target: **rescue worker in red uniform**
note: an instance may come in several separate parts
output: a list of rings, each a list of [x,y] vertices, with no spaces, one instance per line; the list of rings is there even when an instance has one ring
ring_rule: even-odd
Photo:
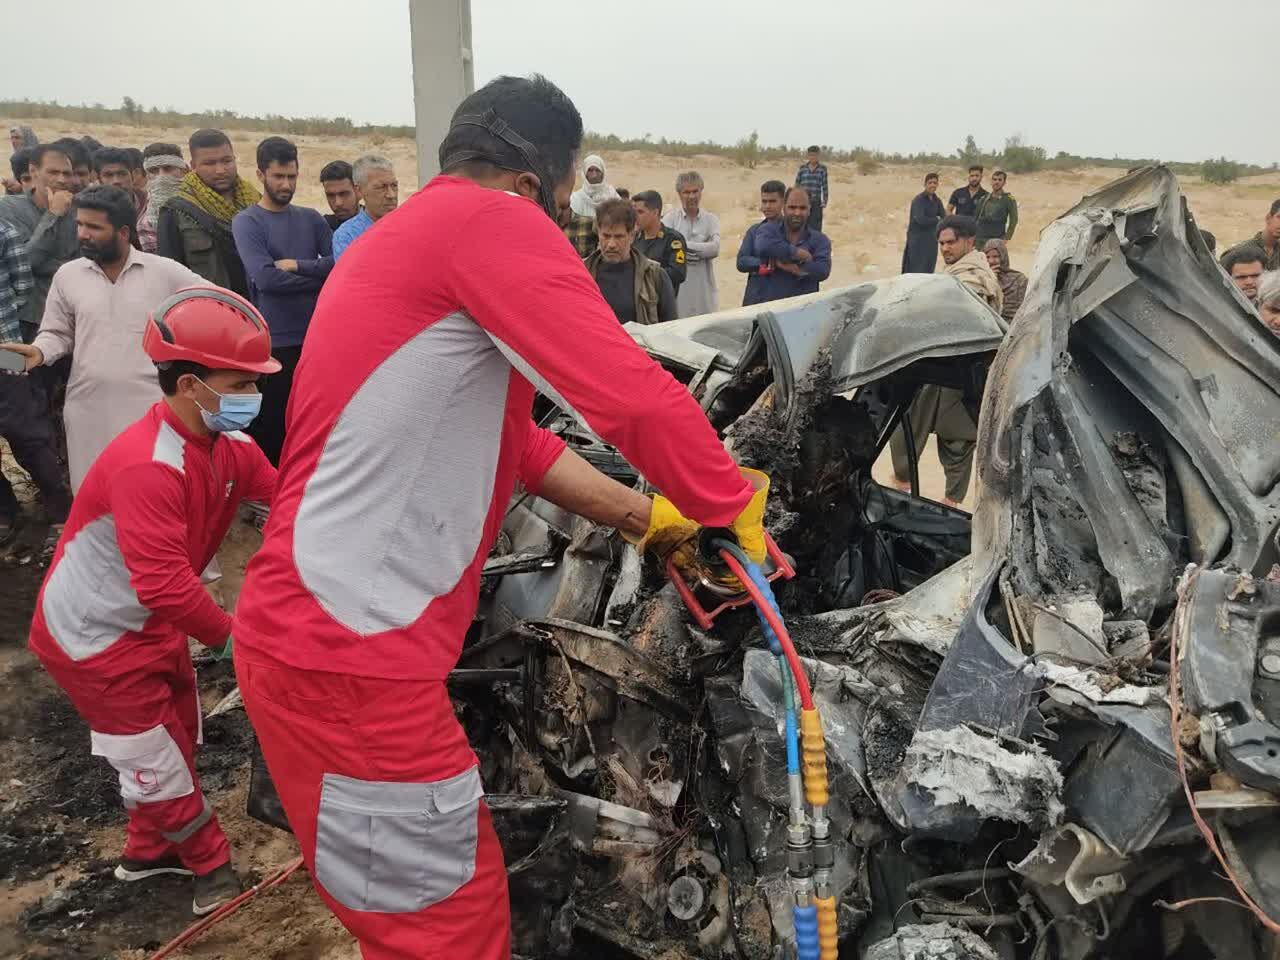
[[[115,875],[126,882],[162,874],[195,875],[193,909],[197,915],[208,913],[240,892],[227,840],[200,786],[194,763],[202,720],[187,636],[220,651],[229,641],[232,620],[203,589],[199,574],[214,556],[243,500],[271,502],[276,472],[256,444],[242,432],[259,406],[258,377],[278,370],[265,322],[248,300],[216,287],[191,287],[168,298],[149,316],[142,346],[157,367],[164,398],[114,440],[93,463],[77,495],[37,601],[29,645],[90,728],[91,750],[115,767],[128,816],[127,841]]]
[[[364,957],[500,959],[510,955],[510,915],[503,858],[483,796],[476,758],[452,710],[445,683],[476,610],[482,568],[516,483],[663,556],[689,541],[700,525],[730,528],[756,560],[763,559],[764,480],[749,480],[730,459],[695,400],[625,334],[556,221],[572,189],[583,122],[570,100],[555,85],[536,77],[496,79],[460,104],[440,151],[442,174],[385,218],[340,260],[320,296],[295,380],[278,489],[262,548],[250,563],[235,615],[236,666],[243,698],[283,805],[321,897],[359,941]],[[651,499],[598,473],[530,419],[535,389],[575,412],[626,456],[664,496]]]

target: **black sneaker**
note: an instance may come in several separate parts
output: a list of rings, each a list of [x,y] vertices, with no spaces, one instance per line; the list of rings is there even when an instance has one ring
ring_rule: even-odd
[[[42,544],[39,558],[42,565],[47,566],[52,560],[56,551],[65,524],[59,523],[49,525],[46,535]]]
[[[120,881],[131,882],[161,875],[193,876],[193,871],[184,866],[177,855],[170,855],[152,860],[137,860],[122,858],[114,872],[115,877]]]
[[[196,877],[194,883],[193,912],[197,917],[211,913],[224,904],[232,900],[242,892],[241,883],[229,861],[209,873]]]

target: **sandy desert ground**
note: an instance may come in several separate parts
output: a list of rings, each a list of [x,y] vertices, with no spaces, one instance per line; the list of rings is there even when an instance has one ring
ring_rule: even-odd
[[[885,166],[876,174],[861,176],[850,164],[830,167],[832,199],[823,228],[832,238],[834,267],[829,286],[844,285],[899,273],[908,202],[921,188],[925,167]],[[657,189],[670,205],[675,202],[674,181],[681,169],[699,169],[707,183],[703,206],[719,216],[722,226],[722,250],[717,269],[721,307],[739,304],[745,280],[734,268],[734,258],[744,230],[758,218],[758,184],[773,177],[791,184],[799,162],[767,163],[750,170],[714,155],[687,160],[637,152],[606,155],[609,181],[633,190]],[[1091,168],[1067,172],[1046,172],[1010,178],[1009,189],[1019,201],[1021,222],[1011,247],[1015,268],[1030,266],[1041,229],[1082,196],[1121,173],[1111,168]],[[1196,178],[1183,178],[1182,185],[1198,223],[1218,236],[1220,249],[1259,230],[1265,207],[1280,194],[1280,172],[1244,179],[1228,186],[1207,185]],[[323,164],[334,159],[352,160],[363,152],[378,152],[390,157],[398,170],[403,198],[418,187],[414,145],[410,140],[354,137],[297,136],[302,176],[296,202],[328,212],[317,177]],[[68,125],[58,120],[33,123],[40,140],[87,133],[105,144],[142,147],[153,141],[175,142],[184,148],[189,131],[115,125]],[[252,178],[255,146],[261,134],[230,131],[243,175]],[[965,181],[959,166],[941,169],[943,197]],[[0,118],[6,128],[12,121]]]
[[[909,200],[922,188],[925,166],[884,166],[872,175],[860,175],[852,164],[831,165],[831,200],[823,226],[833,242],[833,269],[828,289],[899,273]],[[791,184],[800,162],[764,163],[751,170],[716,155],[685,159],[634,151],[605,155],[609,182],[636,191],[656,188],[670,206],[676,202],[674,179],[681,170],[698,169],[705,179],[704,207],[718,215],[722,226],[721,254],[716,266],[721,308],[740,304],[746,277],[735,270],[736,252],[747,227],[758,219],[758,185],[772,178]],[[1040,230],[1075,202],[1122,172],[1110,167],[1012,176],[1008,188],[1019,202],[1020,223],[1010,249],[1014,267],[1026,270],[1033,264]],[[1199,225],[1217,235],[1220,250],[1260,230],[1264,210],[1280,195],[1280,171],[1241,180],[1229,186],[1212,186],[1195,177],[1182,178],[1182,186]],[[329,212],[317,177],[323,165],[333,159],[353,160],[362,153],[379,152],[393,161],[399,176],[402,200],[418,187],[415,144],[406,138],[295,136],[300,153],[301,179],[295,202]],[[74,124],[51,120],[31,124],[43,142],[67,135],[91,135],[105,144],[142,147],[153,141],[173,142],[184,148],[191,130],[124,125]],[[230,130],[243,177],[254,177],[255,147],[264,134]],[[932,439],[922,457],[922,490],[927,497],[941,498],[943,483]],[[939,192],[944,198],[964,182],[965,170],[957,166],[940,168],[942,183]],[[882,481],[890,476],[887,461],[880,462],[874,474]],[[0,118],[6,128],[15,121]],[[973,505],[972,489],[965,506]]]
[[[112,792],[108,773],[83,757],[84,784],[60,780],[51,772],[87,748],[87,737],[22,647],[39,572],[24,566],[0,572],[9,611],[0,622],[0,712],[0,811],[21,828],[0,823],[0,852],[17,871],[0,886],[0,955],[38,957],[89,956],[139,960],[185,925],[182,896],[167,893],[115,896],[76,932],[61,939],[48,933],[50,926],[75,928],[75,898],[42,927],[17,923],[22,911],[57,889],[70,889],[76,897],[92,898],[103,858],[111,857],[122,836],[121,817],[109,806]],[[888,167],[864,177],[850,166],[832,166],[832,201],[825,226],[833,241],[835,265],[830,286],[846,285],[898,273],[908,204],[926,172],[923,167]],[[356,960],[359,951],[310,890],[303,872],[282,887],[261,897],[179,956],[218,960],[247,957],[281,960]],[[722,307],[740,302],[743,280],[732,261],[744,229],[757,218],[758,184],[775,177],[791,183],[796,164],[763,164],[751,170],[710,155],[690,161],[639,153],[607,155],[610,182],[637,190],[654,188],[673,201],[675,176],[681,169],[699,168],[707,183],[704,206],[720,216],[724,233],[717,269]],[[218,763],[224,785],[211,795],[235,847],[237,867],[249,878],[258,880],[295,856],[293,840],[244,816],[247,763],[232,756]],[[1012,246],[1014,264],[1025,269],[1032,263],[1040,230],[1064,209],[1117,174],[1106,168],[1012,177],[1010,188],[1020,202],[1022,220]],[[1198,222],[1217,235],[1221,246],[1254,234],[1266,206],[1280,194],[1280,173],[1217,188],[1188,178],[1182,184]],[[392,158],[399,172],[403,197],[417,187],[414,145],[407,140],[298,136],[303,178],[297,202],[327,211],[317,176],[324,162],[375,150]],[[110,145],[142,146],[157,140],[184,143],[190,131],[116,125],[69,126],[52,120],[33,125],[42,140],[87,133]],[[256,543],[253,531],[238,525],[224,554],[226,600],[233,603],[244,563]],[[47,807],[59,799],[57,783],[103,800],[82,817]],[[255,134],[231,133],[244,175],[252,177]],[[924,472],[927,495],[941,495],[941,473],[931,453]],[[944,195],[963,181],[962,169],[942,169]],[[241,734],[225,730],[227,753]]]

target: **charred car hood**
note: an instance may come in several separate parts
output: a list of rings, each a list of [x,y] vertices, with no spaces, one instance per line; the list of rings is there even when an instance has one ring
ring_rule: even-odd
[[[625,329],[653,357],[699,369],[709,366],[739,374],[765,350],[783,410],[790,405],[796,387],[824,348],[831,352],[833,393],[848,392],[893,373],[918,360],[984,353],[998,349],[1004,334],[998,317],[953,277],[942,275],[911,274],[819,293],[648,326],[628,324]]]

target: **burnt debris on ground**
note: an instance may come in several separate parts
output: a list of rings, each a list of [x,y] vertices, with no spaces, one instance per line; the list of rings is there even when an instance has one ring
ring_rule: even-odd
[[[21,926],[37,942],[55,947],[63,957],[100,957],[107,951],[127,946],[151,950],[165,942],[190,923],[190,886],[162,877],[125,884],[113,876],[114,863],[99,860],[84,864],[82,877],[60,887],[23,912],[20,919]]]
[[[25,648],[26,632],[43,571],[25,563],[0,570],[5,587],[4,613],[0,617],[0,663],[4,664],[0,715],[0,752],[6,777],[0,787],[0,880],[12,888],[53,877],[53,889],[42,896],[36,893],[3,943],[39,956],[100,958],[121,949],[153,949],[191,923],[191,882],[164,878],[125,884],[112,876],[114,863],[96,859],[97,836],[124,823],[117,776],[105,761],[91,754],[87,726]],[[198,760],[203,787],[216,805],[220,795],[246,780],[252,733],[243,711],[232,711],[205,721],[205,746]],[[200,670],[202,692],[208,707],[235,686],[230,663],[217,663]]]

